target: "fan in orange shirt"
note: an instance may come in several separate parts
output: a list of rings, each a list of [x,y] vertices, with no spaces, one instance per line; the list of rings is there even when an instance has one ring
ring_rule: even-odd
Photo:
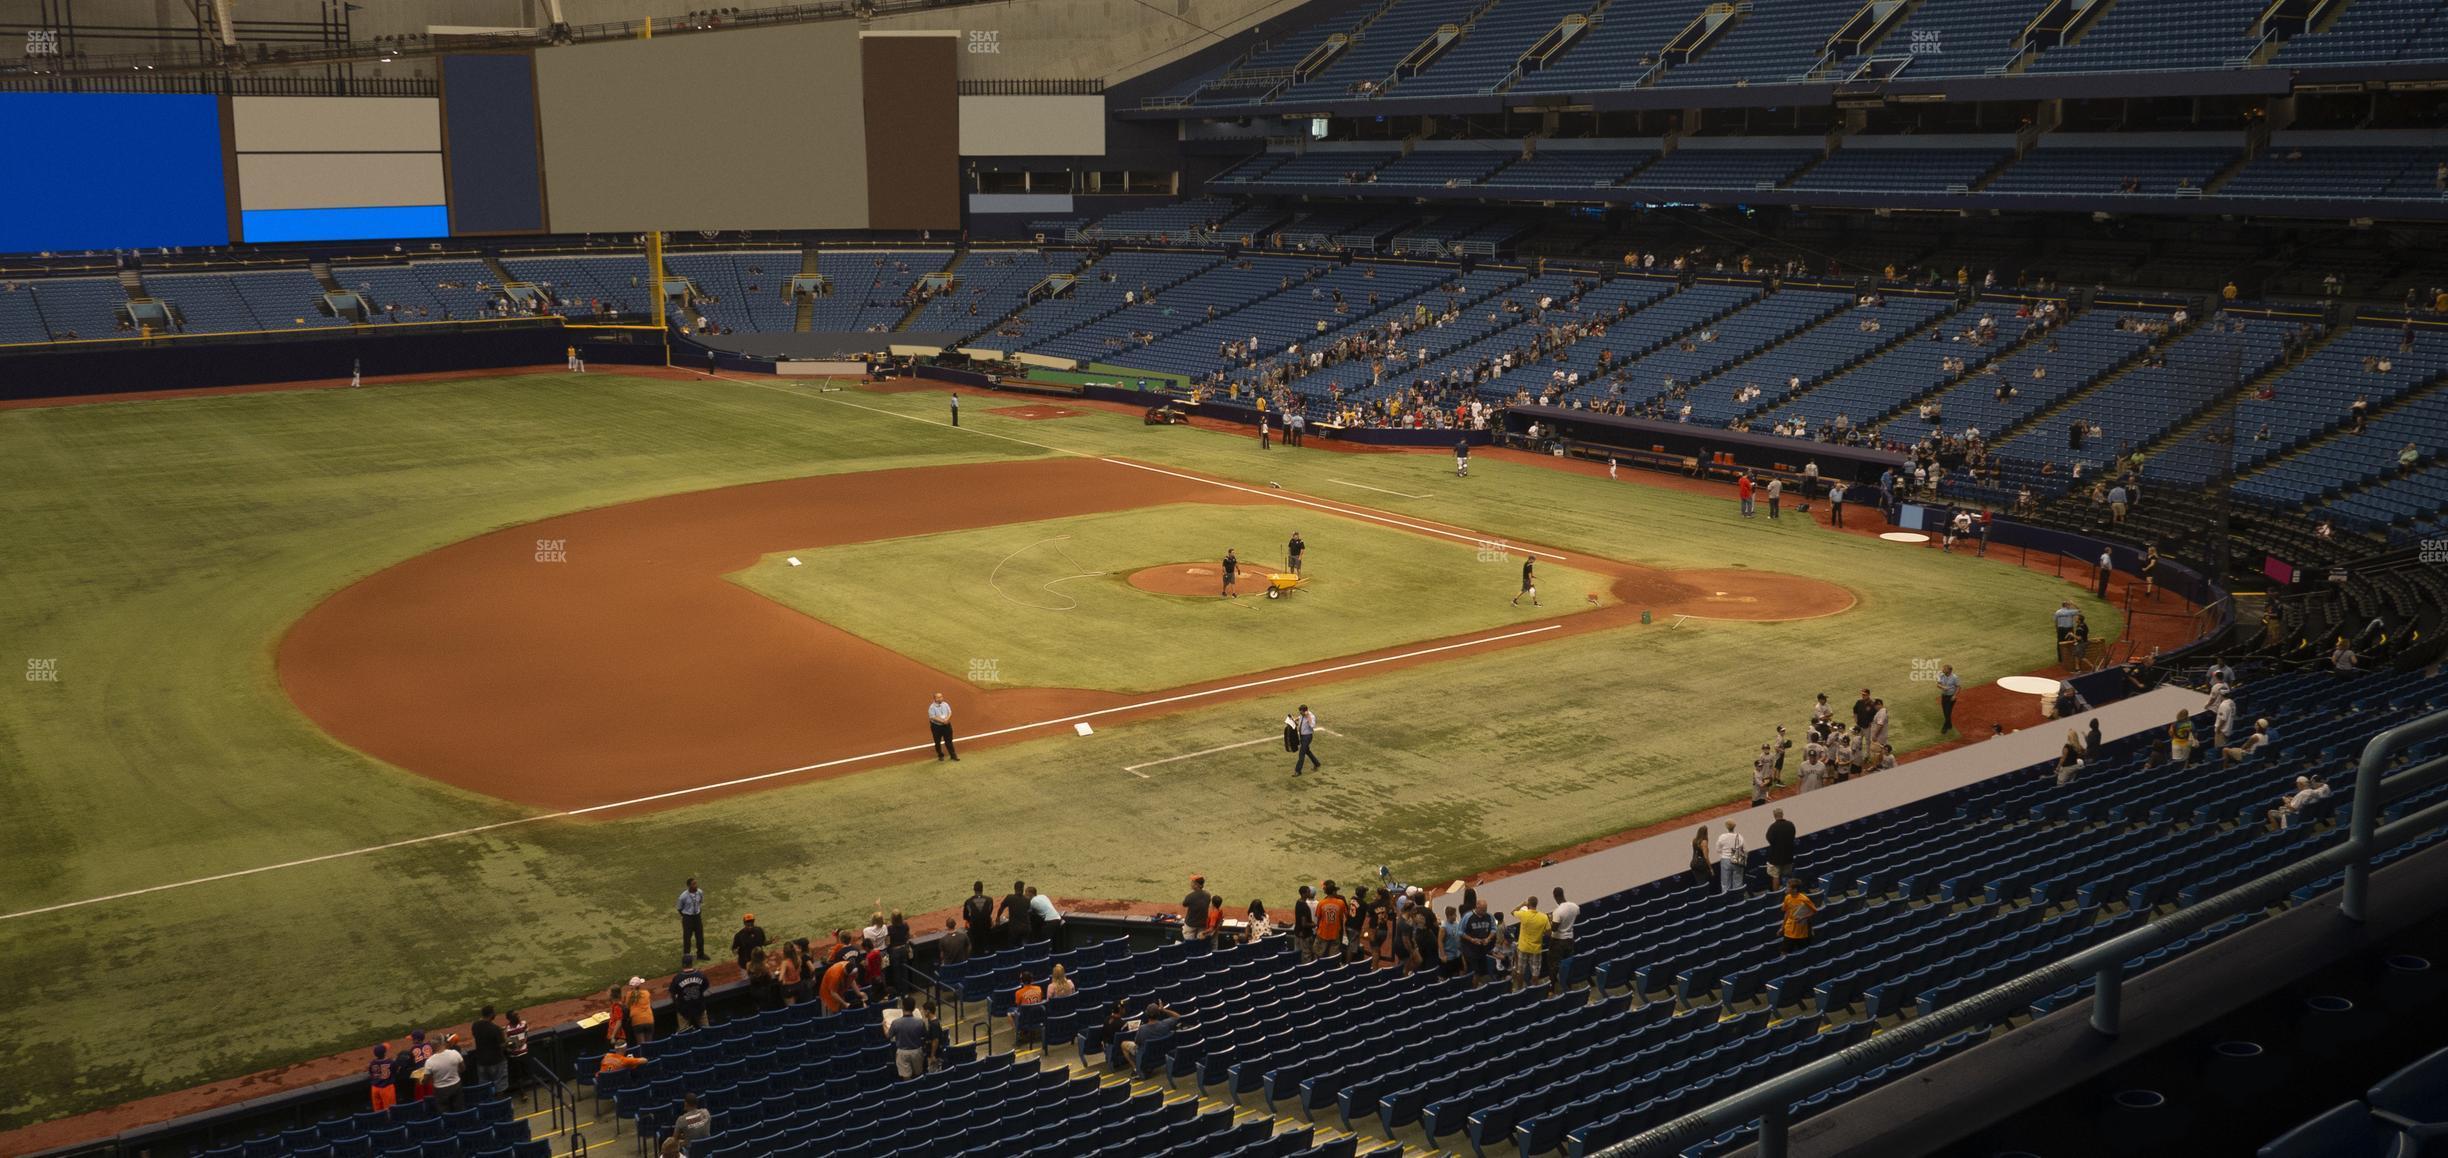
[[[837,960],[825,970],[819,986],[819,996],[828,1013],[838,1012],[852,1004],[858,992],[852,978],[855,958],[847,956]]]
[[[1325,896],[1315,904],[1315,935],[1318,941],[1318,954],[1323,955],[1330,952],[1340,958],[1343,954],[1342,941],[1347,921],[1351,911],[1350,902],[1340,895],[1336,882],[1327,879],[1322,886]]]

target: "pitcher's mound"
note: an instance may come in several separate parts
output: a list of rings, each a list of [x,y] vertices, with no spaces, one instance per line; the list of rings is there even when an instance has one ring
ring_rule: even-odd
[[[1222,592],[1221,564],[1210,562],[1161,565],[1140,570],[1128,576],[1129,585],[1141,590],[1165,595],[1215,597]],[[1264,576],[1245,567],[1239,574],[1237,588],[1245,595],[1263,592],[1266,584]]]

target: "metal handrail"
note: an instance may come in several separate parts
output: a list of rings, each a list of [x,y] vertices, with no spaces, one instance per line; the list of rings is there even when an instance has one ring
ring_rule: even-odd
[[[948,992],[954,1026],[966,1021],[965,1008],[965,997],[960,989],[921,969],[913,963],[904,965],[905,973],[924,981],[936,995],[939,1016],[943,1013],[944,995]]]
[[[1759,1158],[1785,1158],[1793,1104],[1965,1031],[1986,1027],[2044,997],[2093,978],[2091,1027],[2101,1035],[2116,1036],[2120,1028],[2122,987],[2127,963],[2241,915],[2258,911],[2274,900],[2344,868],[2345,878],[2340,914],[2358,923],[2365,919],[2372,856],[2448,824],[2448,802],[2439,803],[2385,825],[2376,824],[2380,808],[2388,802],[2448,778],[2448,757],[2436,757],[2383,779],[2380,770],[2404,748],[2448,731],[2448,712],[2440,712],[2381,732],[2365,746],[2358,767],[2346,841],[2046,966],[2024,974],[1811,1063],[1721,1099],[1599,1151],[1597,1158],[1670,1155],[1756,1119]]]
[[[565,1129],[575,1129],[577,1124],[574,1090],[531,1052],[525,1056],[529,1077],[542,1079],[531,1088],[550,1095],[551,1131],[557,1133]],[[563,1125],[565,1111],[567,1115],[567,1126]]]

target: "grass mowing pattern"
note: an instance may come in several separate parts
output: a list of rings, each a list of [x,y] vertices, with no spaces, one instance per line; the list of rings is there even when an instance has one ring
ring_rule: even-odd
[[[1258,452],[1252,440],[1102,414],[1037,423],[972,412],[945,428],[943,395],[824,395],[798,384],[671,382],[595,373],[0,412],[1,636],[19,658],[58,658],[59,683],[12,681],[0,696],[0,757],[14,791],[0,818],[0,873],[10,911],[480,824],[517,813],[366,759],[326,738],[290,707],[272,677],[272,645],[289,621],[354,578],[448,542],[553,513],[763,478],[1040,455],[1021,439],[1283,486],[1537,542],[1670,567],[1752,566],[1839,579],[1862,596],[1853,612],[1809,622],[1624,629],[1361,678],[1102,730],[974,751],[954,779],[927,761],[637,817],[547,823],[0,923],[0,971],[19,987],[14,1032],[0,1039],[0,1126],[15,1125],[467,1020],[477,1004],[530,1005],[677,966],[671,897],[692,873],[710,888],[715,939],[741,910],[784,933],[815,932],[864,917],[877,899],[917,911],[955,903],[973,877],[1031,879],[1058,895],[1169,898],[1198,870],[1229,898],[1284,902],[1298,881],[1392,865],[1408,879],[1440,879],[1732,799],[1747,790],[1748,754],[1773,723],[1799,720],[1812,693],[1873,685],[1890,694],[1900,744],[1933,738],[1936,703],[1906,686],[1913,658],[1944,657],[1972,682],[2051,663],[2048,612],[2067,594],[2105,626],[2109,608],[2049,576],[1804,527],[1735,519],[1725,499],[1484,460],[1462,481],[1436,456]],[[1265,745],[1126,774],[1121,766],[1248,739],[1304,697],[1342,737],[1321,742],[1326,770],[1295,783]]]
[[[987,660],[998,683],[1133,692],[1149,691],[1564,615],[1607,601],[1604,577],[1551,562],[1539,569],[1542,607],[1507,602],[1518,589],[1520,556],[1299,508],[1192,503],[775,554],[730,578],[760,594],[957,676]],[[1237,599],[1156,594],[1131,586],[1131,572],[1164,564],[1203,561],[1212,569],[1227,547],[1244,559]],[[1306,584],[1283,599],[1262,598],[1292,529],[1304,532]]]

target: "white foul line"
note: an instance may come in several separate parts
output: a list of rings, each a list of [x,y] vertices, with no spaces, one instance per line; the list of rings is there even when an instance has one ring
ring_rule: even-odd
[[[1158,759],[1137,764],[1127,765],[1122,769],[1142,779],[1150,779],[1140,769],[1214,754],[1268,742],[1276,738],[1269,736]],[[1342,734],[1320,727],[1319,732],[1340,737]]]
[[[1375,513],[1302,498],[1276,491],[1265,490],[1179,472],[1118,458],[1100,456],[1099,461],[1310,507],[1329,512],[1478,544],[1495,544],[1482,536],[1443,529]],[[1569,561],[1567,556],[1505,543],[1505,550],[1562,562]]]
[[[1329,478],[1325,481],[1408,499],[1422,499],[1434,497],[1427,494],[1415,494],[1395,491],[1349,480],[1338,478]]]
[[[1179,479],[1210,485],[1420,532],[1475,543],[1492,542],[1482,536],[1438,528],[1370,512],[1297,497],[1278,491],[1266,490],[1033,441],[1009,435],[966,427],[957,427],[962,431],[1056,452],[1160,474]],[[777,391],[929,425],[949,426],[926,418],[840,399],[827,395],[813,395],[771,384],[723,376],[723,380]],[[1570,562],[1568,556],[1508,544],[1504,549],[1560,562]],[[1404,495],[1400,497],[1423,498],[1434,496]]]
[[[532,815],[444,832],[119,892],[105,895],[1,914],[1,922],[167,891],[482,833],[535,822],[576,817],[734,787],[871,760],[932,750],[931,743],[920,743],[606,803]],[[986,731],[966,738],[974,740],[1001,736],[1326,675],[1560,630],[1562,623],[1542,626],[1202,690]]]

